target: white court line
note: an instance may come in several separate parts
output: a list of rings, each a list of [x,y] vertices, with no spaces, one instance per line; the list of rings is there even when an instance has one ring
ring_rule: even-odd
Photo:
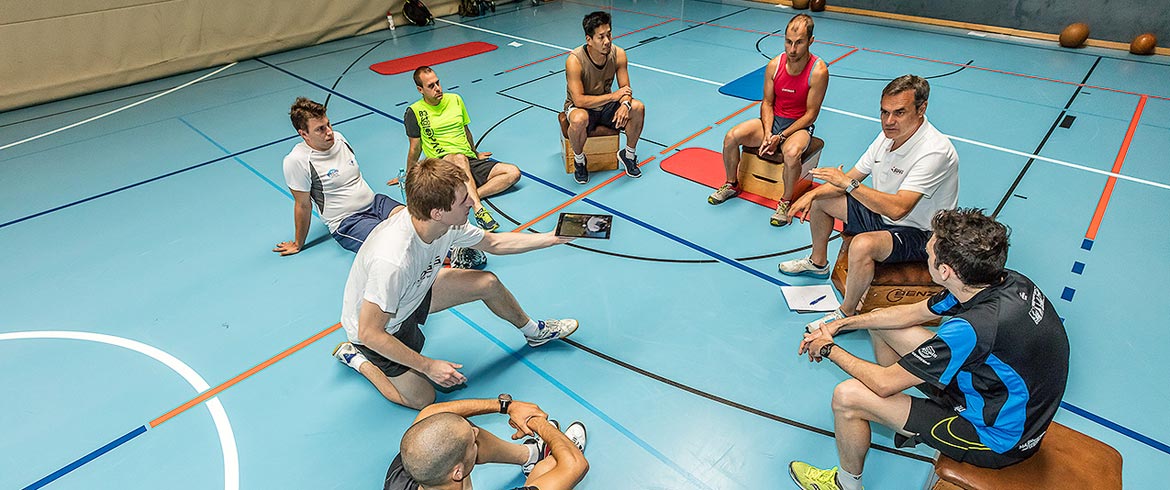
[[[114,336],[89,332],[75,331],[21,331],[23,332],[0,333],[0,340],[51,339],[68,339],[98,342],[121,347],[141,353],[162,363],[183,377],[199,394],[210,388],[209,384],[192,368],[174,356],[155,347],[132,340]],[[211,415],[218,434],[223,454],[224,466],[224,490],[239,490],[239,463],[238,452],[232,429],[225,410],[216,396],[206,401],[206,405]],[[150,428],[148,423],[143,425]]]
[[[212,72],[166,91],[136,102],[78,122],[18,141],[0,146],[0,150],[2,150],[39,139],[69,129],[88,123],[142,104],[177,91],[215,75],[237,64],[239,62],[233,62]]]
[[[966,143],[1006,153],[1034,159],[1066,167],[1155,187],[1170,190],[1170,184],[1162,183],[1134,177],[1051,158],[955,136],[946,135],[953,140]],[[434,20],[499,36],[523,41],[569,52],[568,48],[508,34],[462,23],[437,18]],[[724,83],[717,82],[679,73],[633,63],[628,65],[717,86],[723,86]],[[874,122],[881,122],[876,118],[824,106],[823,110]]]

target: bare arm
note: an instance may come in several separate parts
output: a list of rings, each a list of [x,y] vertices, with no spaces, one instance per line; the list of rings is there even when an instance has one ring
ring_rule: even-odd
[[[394,315],[385,312],[377,305],[364,299],[359,313],[358,336],[361,343],[390,360],[425,374],[429,378],[440,385],[446,387],[454,386],[466,382],[466,378],[457,371],[462,365],[425,357],[409,348],[402,341],[385,331],[386,326]]]
[[[567,437],[548,422],[546,417],[534,417],[528,421],[528,427],[539,435],[546,443],[551,451],[551,456],[556,460],[556,465],[549,471],[525,482],[526,486],[533,486],[545,490],[569,490],[582,480],[589,467],[588,463],[582,453]]]
[[[470,147],[476,152],[477,158],[484,159],[490,157],[492,153],[490,152],[478,152],[475,141],[469,127],[465,125],[464,128],[466,137]]]
[[[421,154],[421,138],[409,138],[409,147],[406,161],[407,169],[411,168],[416,163],[417,163]]]
[[[875,330],[894,330],[917,326],[941,318],[928,309],[928,299],[914,303],[883,308],[859,315],[851,316],[825,324],[820,328],[805,335],[798,349],[798,353],[805,353],[815,341],[826,336],[831,337],[841,330],[856,330],[860,329]]]
[[[616,75],[616,79],[619,90],[614,92],[614,94],[619,94],[617,100],[620,102],[628,102],[632,101],[632,87],[629,79],[628,68],[628,60],[625,50],[616,46],[611,47],[615,50],[615,59],[617,64]]]
[[[921,193],[908,190],[900,190],[895,194],[888,194],[863,185],[853,191],[852,195],[869,209],[894,221],[900,220],[910,213],[922,197]]]
[[[621,97],[621,91],[595,96],[589,96],[584,94],[584,89],[581,76],[581,66],[579,61],[575,56],[569,55],[566,61],[566,79],[568,90],[574,107],[588,109],[592,109],[600,107]]]
[[[828,358],[851,376],[860,381],[876,394],[884,398],[901,392],[909,388],[920,384],[924,381],[908,371],[900,365],[896,363],[886,367],[858,358],[837,345],[832,349]]]
[[[569,242],[572,238],[554,236],[551,232],[538,234],[528,233],[485,233],[483,239],[471,247],[476,249],[496,255],[516,254]]]
[[[780,133],[782,141],[797,131],[806,128],[814,123],[819,115],[827,89],[829,78],[827,66],[819,58],[817,63],[813,68],[811,75],[810,87],[806,101],[806,112],[791,125]]]
[[[282,256],[292,255],[298,253],[304,245],[311,224],[312,208],[312,202],[309,192],[303,192],[290,189],[294,199],[294,215],[295,235],[294,240],[279,243],[272,251],[277,252]]]
[[[763,128],[764,139],[759,146],[762,148],[766,146],[770,139],[774,117],[774,102],[775,98],[774,87],[774,79],[779,65],[780,55],[768,62],[765,71],[765,78],[763,92],[763,96],[760,107],[760,118]]]

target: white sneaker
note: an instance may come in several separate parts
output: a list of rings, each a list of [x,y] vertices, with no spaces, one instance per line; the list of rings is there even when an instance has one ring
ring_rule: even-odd
[[[534,433],[532,438],[529,438],[523,441],[523,445],[530,445],[534,446],[537,453],[537,457],[536,461],[530,464],[523,464],[521,469],[524,475],[529,475],[536,465],[550,454],[547,444],[538,434]],[[553,419],[548,419],[549,424],[555,427],[559,432],[560,428],[559,423]]]
[[[583,423],[579,421],[573,421],[564,432],[565,434],[573,443],[578,449],[584,452],[587,440],[587,432]]]
[[[828,323],[846,318],[846,315],[839,309],[835,309],[835,310],[827,314],[823,317],[813,322],[808,323],[805,327],[805,332],[808,333],[819,328]]]
[[[340,343],[336,346],[332,354],[336,359],[354,369],[358,370],[361,364],[368,361],[366,357],[349,341]]]
[[[778,268],[781,273],[792,276],[809,276],[821,279],[825,279],[829,277],[831,273],[831,268],[827,262],[824,267],[819,267],[812,263],[810,256],[805,258],[786,261],[779,264]]]
[[[571,335],[577,329],[578,325],[577,320],[571,319],[550,319],[548,320],[538,321],[538,329],[535,335],[526,337],[528,345],[532,347],[538,347],[550,341],[561,338],[565,338]]]

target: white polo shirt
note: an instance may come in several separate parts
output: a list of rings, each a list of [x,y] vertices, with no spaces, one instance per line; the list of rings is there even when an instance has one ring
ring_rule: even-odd
[[[400,212],[385,220],[373,229],[355,257],[345,287],[341,322],[350,341],[358,344],[358,320],[363,299],[369,301],[393,316],[386,326],[386,331],[391,334],[397,332],[401,323],[421,304],[443,265],[443,260],[451,247],[466,247],[478,244],[483,238],[485,231],[468,223],[452,228],[429,244],[425,243],[414,228],[408,212]]]
[[[911,227],[926,230],[931,230],[931,221],[936,211],[956,208],[959,188],[958,155],[950,140],[939,132],[929,121],[925,120],[915,133],[898,150],[890,151],[893,140],[880,133],[855,165],[855,169],[872,177],[872,188],[884,193],[894,194],[903,189],[923,194],[913,209],[902,219],[895,221],[883,216],[883,220],[887,225]]]
[[[295,145],[292,151],[283,159],[283,170],[287,186],[294,191],[308,192],[331,233],[335,232],[344,219],[371,206],[374,200],[374,192],[364,180],[356,161],[356,156],[341,133],[334,131],[334,145],[328,151],[318,151],[310,147],[303,141]]]

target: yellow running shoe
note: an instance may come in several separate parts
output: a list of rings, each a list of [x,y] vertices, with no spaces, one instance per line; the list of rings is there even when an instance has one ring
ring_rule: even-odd
[[[789,464],[789,472],[795,482],[804,490],[840,490],[837,480],[838,467],[834,467],[829,470],[823,470],[802,462],[794,461]]]

